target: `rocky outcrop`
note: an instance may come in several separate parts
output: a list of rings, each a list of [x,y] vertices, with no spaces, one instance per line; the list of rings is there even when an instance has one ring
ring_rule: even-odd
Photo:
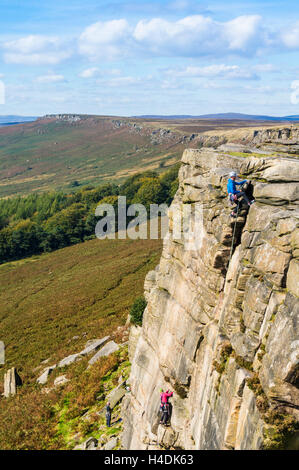
[[[4,397],[9,397],[15,395],[17,392],[17,387],[21,386],[22,385],[22,381],[18,373],[17,372],[16,368],[13,367],[7,371],[4,377]]]
[[[40,376],[38,377],[37,381],[41,386],[47,383],[49,376],[56,367],[63,368],[72,364],[80,360],[85,356],[89,355],[94,352],[98,351],[88,363],[93,364],[99,357],[106,356],[117,350],[118,346],[115,342],[111,341],[108,343],[110,336],[105,337],[100,339],[89,340],[85,345],[84,349],[78,353],[72,354],[64,358],[57,364],[45,368]],[[98,350],[102,348],[102,352]]]
[[[159,266],[147,276],[145,287],[148,302],[141,331],[133,330],[131,352],[132,367],[130,378],[131,393],[123,399],[124,428],[122,446],[127,449],[168,448],[197,449],[254,449],[288,447],[296,447],[296,433],[299,417],[299,304],[298,300],[299,242],[298,216],[299,198],[299,163],[297,157],[232,156],[220,151],[204,149],[184,151],[179,177],[180,184],[169,214],[169,232],[164,241],[163,251]],[[227,175],[232,169],[253,182],[255,203],[248,211],[242,208],[236,221],[229,219],[230,210],[226,196]],[[203,222],[197,230],[198,245],[191,244],[174,232],[174,221],[185,213],[185,208],[202,206]],[[174,391],[171,427],[162,429],[158,418],[160,388],[169,388]],[[195,217],[188,212],[184,233],[194,232]]]
[[[102,357],[108,356],[109,355],[119,350],[119,346],[113,341],[110,341],[101,349],[89,360],[89,364],[92,365]]]
[[[62,375],[55,378],[54,383],[54,387],[58,386],[62,386],[69,382],[69,379],[64,375]]]
[[[37,382],[41,385],[42,385],[46,384],[49,376],[52,372],[57,366],[55,363],[53,366],[48,367],[43,370],[42,374],[38,377]]]
[[[222,151],[242,152],[260,154],[258,153],[269,154],[278,153],[299,154],[299,129],[298,125],[289,125],[282,128],[276,125],[269,127],[262,127],[258,129],[250,128],[240,128],[227,130],[209,131],[194,136],[194,140],[199,147],[206,147],[217,148]]]

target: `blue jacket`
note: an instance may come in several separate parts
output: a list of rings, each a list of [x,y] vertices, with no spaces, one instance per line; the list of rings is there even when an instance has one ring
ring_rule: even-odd
[[[244,180],[240,182],[237,182],[229,178],[227,186],[227,190],[228,194],[236,194],[240,192],[236,189],[236,185],[240,185],[244,184],[247,180]]]

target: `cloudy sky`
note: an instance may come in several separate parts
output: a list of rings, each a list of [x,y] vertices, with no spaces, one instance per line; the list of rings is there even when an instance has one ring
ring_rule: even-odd
[[[299,114],[299,2],[295,0],[232,0],[228,1],[218,0],[54,0],[48,2],[37,0],[0,0],[0,99],[0,114],[42,115],[49,113],[84,113],[118,115],[163,114],[197,114],[228,112],[280,115]],[[3,83],[5,87],[5,104],[3,97]]]

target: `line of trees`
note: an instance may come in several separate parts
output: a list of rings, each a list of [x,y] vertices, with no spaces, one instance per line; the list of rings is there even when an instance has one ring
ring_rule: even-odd
[[[70,194],[59,192],[49,192],[41,194],[36,193],[23,198],[19,197],[0,200],[0,263],[23,258],[35,254],[51,251],[87,240],[95,237],[95,226],[98,220],[95,216],[95,209],[99,203],[106,203],[117,204],[117,195],[126,196],[128,205],[134,203],[141,203],[147,207],[152,203],[163,203],[170,204],[178,187],[178,182],[177,178],[179,165],[177,165],[160,175],[153,171],[149,171],[129,177],[123,184],[119,185],[109,183],[96,187],[88,185]]]

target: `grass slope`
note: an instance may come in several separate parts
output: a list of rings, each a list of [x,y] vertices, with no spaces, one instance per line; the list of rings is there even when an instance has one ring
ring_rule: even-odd
[[[196,146],[195,141],[187,139],[191,134],[218,130],[222,131],[247,126],[259,126],[256,122],[232,120],[184,119],[142,119],[83,116],[77,121],[70,121],[67,116],[62,119],[52,117],[0,129],[0,197],[8,197],[15,194],[27,194],[32,191],[44,191],[54,189],[69,189],[72,182],[78,181],[82,184],[92,183],[97,185],[109,181],[119,182],[132,174],[149,169],[157,169],[171,165],[180,159],[184,148]]]
[[[100,241],[96,239],[48,254],[2,265],[0,269],[0,339],[6,343],[6,365],[0,369],[0,377],[10,366],[16,366],[26,383],[35,380],[38,373],[33,370],[49,357],[53,363],[69,354],[80,351],[88,339],[99,338],[114,332],[118,326],[124,324],[134,299],[143,292],[143,284],[146,273],[158,263],[161,247],[161,240],[108,240]],[[73,336],[80,336],[75,341]]]
[[[156,145],[152,144],[150,135],[152,130],[147,128],[140,131],[125,125],[117,127],[112,119],[96,118],[87,118],[74,123],[52,119],[38,121],[7,128],[0,129],[0,197],[6,197],[15,194],[25,194],[34,190],[65,189],[74,181],[78,181],[82,184],[93,183],[98,184],[112,180],[119,181],[131,174],[146,169],[158,168],[160,163],[172,163],[180,158],[183,149],[183,145],[173,145],[175,142],[166,142]]]

